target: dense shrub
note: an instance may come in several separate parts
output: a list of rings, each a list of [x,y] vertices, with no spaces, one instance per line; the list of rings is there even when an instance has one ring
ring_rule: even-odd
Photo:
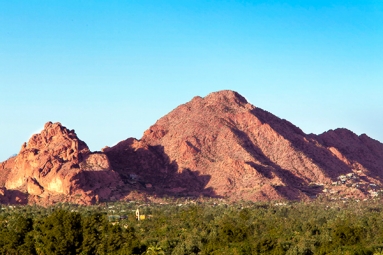
[[[380,201],[352,202],[343,203],[333,202],[323,202],[277,204],[255,203],[227,204],[219,200],[215,200],[197,204],[185,201],[160,205],[156,204],[118,203],[84,207],[72,205],[59,205],[48,208],[27,206],[23,207],[2,207],[0,213],[0,254],[307,254],[383,254],[383,206]],[[148,217],[140,222],[135,219],[135,212],[137,208]]]

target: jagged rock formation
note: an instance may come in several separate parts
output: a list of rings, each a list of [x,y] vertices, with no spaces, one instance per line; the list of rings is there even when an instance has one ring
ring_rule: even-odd
[[[70,131],[58,123],[53,124],[48,122],[41,133],[33,136],[28,143],[23,145],[19,154],[0,164],[0,203],[32,203],[49,204],[55,201],[90,204],[102,200],[130,199],[150,195],[163,196],[201,196],[220,197],[235,200],[275,200],[290,199],[299,200],[325,196],[335,199],[348,197],[363,198],[382,196],[383,188],[383,144],[364,135],[358,136],[346,129],[331,130],[320,135],[307,134],[292,124],[248,103],[245,98],[233,91],[226,90],[209,94],[205,98],[195,97],[189,102],[178,107],[158,121],[146,131],[141,139],[129,138],[112,147],[106,147],[101,152],[91,153],[85,143],[78,139],[74,131]]]
[[[117,186],[122,184],[118,174],[111,170],[109,162],[105,154],[101,153],[91,153],[85,143],[79,139],[73,130],[68,130],[59,123],[55,123],[47,122],[40,134],[33,135],[28,142],[23,144],[21,149],[18,155],[2,163],[0,167],[2,192],[4,202],[10,202],[14,200],[20,203],[28,203],[48,204],[56,202],[71,202],[87,204],[93,203],[103,199],[110,199],[111,193]],[[20,198],[14,198],[15,194]]]
[[[307,135],[294,125],[248,103],[245,98],[233,91],[221,91],[210,94],[204,98],[198,97],[179,107],[160,119],[145,132],[141,140],[130,138],[110,148],[104,150],[110,159],[112,167],[122,175],[126,184],[138,189],[149,186],[145,192],[154,193],[180,195],[202,195],[249,200],[294,199],[306,199],[316,196],[320,193],[331,196],[339,195],[343,196],[364,197],[377,191],[382,184],[383,154],[383,145],[365,135],[359,137],[349,131],[330,131],[319,136]],[[370,184],[377,185],[372,191]],[[350,177],[343,181],[346,174]],[[137,179],[142,183],[137,185]]]

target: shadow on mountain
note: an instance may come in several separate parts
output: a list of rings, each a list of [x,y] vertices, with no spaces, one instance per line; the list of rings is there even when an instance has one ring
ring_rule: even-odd
[[[5,190],[4,193],[4,195],[0,195],[0,203],[3,204],[22,205],[26,205],[28,202],[28,195],[18,190]]]
[[[75,186],[81,187],[81,188],[86,194],[90,194],[97,195],[100,201],[109,200],[113,193],[115,191],[121,188],[119,184],[120,180],[118,173],[108,170],[91,170],[87,171],[82,171],[75,176],[75,182],[76,182]],[[93,198],[92,203],[98,202]]]
[[[290,142],[293,147],[298,151],[299,151],[309,158],[317,165],[325,171],[325,174],[333,180],[335,180],[340,175],[352,172],[352,169],[346,164],[340,160],[334,155],[325,147],[320,146],[317,140],[311,136],[306,135],[303,131],[289,122],[285,120],[280,119],[272,114],[259,108],[256,108],[251,111],[262,123],[271,125],[270,127]]]
[[[275,176],[281,179],[284,183],[288,185],[289,192],[287,192],[286,188],[280,187],[276,190],[284,197],[287,193],[289,199],[297,200],[301,199],[299,192],[296,191],[301,189],[302,186],[306,185],[305,180],[293,174],[289,171],[276,164],[272,161],[264,154],[260,148],[253,143],[248,134],[234,127],[230,127],[231,131],[235,134],[238,140],[237,141],[241,146],[245,150],[254,158],[254,160],[262,163],[262,165],[254,162],[244,162],[249,165],[260,173],[266,178],[271,179]],[[295,192],[292,190],[297,189]]]
[[[294,175],[290,172],[274,164],[267,166],[260,165],[253,162],[245,162],[249,165],[255,169],[260,173],[267,178],[271,179],[275,176],[279,177],[287,186],[276,186],[275,188],[279,194],[286,198],[290,200],[301,200],[302,197],[299,191],[302,191],[304,180]]]
[[[176,161],[171,161],[169,157],[164,151],[164,147],[160,145],[152,146],[148,145],[143,147],[133,148],[132,144],[137,140],[130,138],[111,148],[104,150],[110,161],[112,168],[119,173],[125,185],[125,196],[129,195],[130,192],[137,191],[150,195],[154,195],[158,197],[197,197],[201,196],[210,197],[219,197],[212,188],[207,188],[206,185],[211,180],[211,175],[203,175],[198,171],[187,169],[180,169]]]
[[[383,144],[378,141],[371,138],[364,134],[359,136],[349,130],[345,129],[337,129],[325,132],[318,136],[318,140],[324,145],[328,147],[334,147],[340,152],[347,157],[348,160],[352,162],[357,162],[370,172],[370,176],[378,176],[383,179],[383,174],[381,170],[383,167]]]

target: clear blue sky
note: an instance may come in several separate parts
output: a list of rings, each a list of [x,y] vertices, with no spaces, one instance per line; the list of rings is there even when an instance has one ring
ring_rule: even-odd
[[[91,150],[99,150],[106,145],[110,146],[129,137],[141,138],[143,132],[158,119],[180,104],[187,102],[196,95],[204,96],[211,92],[226,89],[235,90],[247,98],[249,102],[293,123],[308,133],[318,133],[344,126],[358,134],[364,133],[383,142],[383,4],[382,0],[338,1],[229,1],[167,0],[94,1],[68,0],[62,1],[34,0],[16,1],[0,0],[0,161],[19,151],[22,144],[34,133],[40,131],[46,121],[60,122],[70,129],[75,129],[79,137],[87,143]]]

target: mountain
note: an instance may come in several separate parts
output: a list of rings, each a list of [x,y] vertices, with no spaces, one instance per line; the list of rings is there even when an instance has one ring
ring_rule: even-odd
[[[88,204],[97,202],[104,199],[110,199],[114,190],[116,190],[118,186],[123,184],[118,174],[111,170],[108,158],[104,153],[91,153],[85,143],[79,139],[73,130],[68,130],[59,123],[55,123],[47,122],[40,134],[33,135],[28,142],[23,144],[18,155],[0,164],[0,185],[2,186],[0,194],[0,199],[2,203],[18,203],[22,204],[27,203],[33,204],[34,203],[46,205],[58,202],[67,202],[83,204]]]
[[[159,120],[145,132],[140,140],[130,138],[104,151],[110,160],[113,169],[119,172],[126,184],[131,186],[132,176],[150,187],[145,190],[150,193],[195,196],[201,195],[249,200],[309,199],[320,194],[358,197],[363,198],[379,190],[382,185],[383,169],[383,145],[365,135],[359,136],[345,129],[339,129],[319,135],[308,135],[292,124],[248,103],[245,98],[233,91],[222,91],[209,94],[206,98],[196,97],[186,104],[181,105]]]
[[[50,204],[52,200],[87,204],[105,200],[134,199],[138,196],[191,196],[196,197],[203,196],[241,200],[261,201],[272,200],[305,200],[323,196],[333,199],[352,197],[357,198],[379,197],[383,181],[383,144],[365,135],[358,136],[347,129],[330,130],[320,135],[307,134],[289,122],[250,104],[244,97],[233,91],[225,90],[212,93],[203,98],[195,97],[188,103],[181,105],[159,120],[145,132],[141,139],[129,138],[111,147],[106,147],[100,152],[91,153],[86,144],[77,138],[76,134],[57,123],[48,123],[40,134],[34,135],[17,156],[0,164],[0,199],[12,203],[41,203]]]

